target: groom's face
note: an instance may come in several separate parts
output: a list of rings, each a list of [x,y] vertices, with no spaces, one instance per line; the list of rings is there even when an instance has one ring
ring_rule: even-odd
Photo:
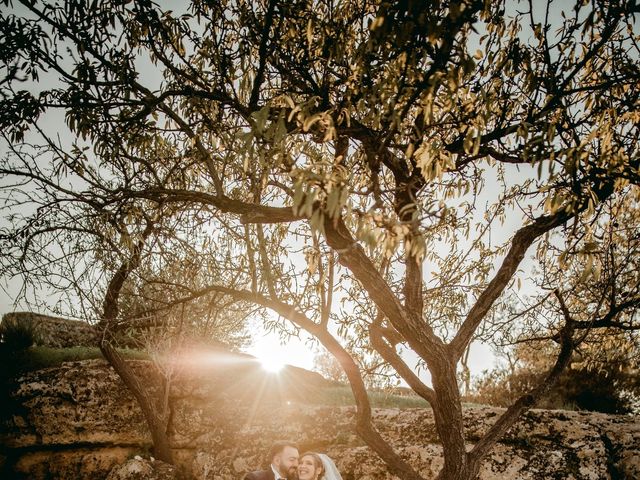
[[[279,454],[274,457],[273,461],[280,474],[287,478],[296,478],[299,454],[297,449],[287,445]]]

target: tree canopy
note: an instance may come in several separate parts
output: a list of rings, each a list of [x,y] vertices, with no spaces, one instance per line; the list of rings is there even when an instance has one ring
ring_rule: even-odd
[[[607,264],[600,255],[607,226],[619,212],[638,212],[639,54],[636,2],[595,0],[565,7],[552,2],[414,1],[324,0],[192,1],[184,11],[171,11],[149,1],[105,2],[62,0],[57,2],[3,1],[9,9],[1,15],[3,80],[0,86],[0,123],[8,152],[0,165],[7,223],[0,236],[2,273],[63,290],[70,282],[106,328],[131,321],[118,306],[156,284],[165,287],[156,307],[172,308],[211,294],[279,315],[263,319],[274,328],[308,331],[341,363],[357,401],[357,432],[401,479],[422,478],[375,429],[357,355],[377,355],[432,406],[445,457],[440,479],[474,479],[492,445],[556,380],[587,333],[617,328],[634,335],[637,327],[638,270],[627,267],[632,259],[613,249]],[[456,371],[472,339],[493,328],[524,339],[537,333],[522,327],[507,298],[520,282],[542,294],[527,310],[550,309],[557,312],[544,334],[559,344],[557,360],[539,384],[516,401],[474,447],[467,450]],[[431,375],[432,385],[424,384],[398,352],[411,349]],[[597,294],[600,279],[609,279],[608,295],[587,304],[567,297],[581,289]],[[64,127],[50,128],[57,111],[64,113]],[[637,233],[637,213],[624,220]],[[576,286],[570,293],[564,288],[567,275]],[[184,272],[167,277],[167,268]],[[187,273],[197,264],[198,276]]]

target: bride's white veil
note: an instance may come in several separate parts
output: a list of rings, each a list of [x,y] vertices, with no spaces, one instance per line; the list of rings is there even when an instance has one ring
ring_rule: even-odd
[[[325,472],[324,475],[324,480],[343,480],[335,464],[332,459],[325,454],[320,453],[318,455],[322,461]]]

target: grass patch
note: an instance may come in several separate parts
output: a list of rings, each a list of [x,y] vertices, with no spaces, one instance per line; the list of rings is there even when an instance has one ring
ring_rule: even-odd
[[[63,362],[93,359],[100,359],[104,358],[98,347],[86,347],[82,346],[67,348],[55,348],[40,346],[36,346],[21,350],[13,351],[2,349],[0,352],[0,358],[6,370],[2,376],[6,378],[10,378],[20,374],[41,369],[60,366]],[[125,349],[119,349],[120,353],[126,358],[131,359],[149,359],[148,355],[144,352]]]
[[[372,407],[383,408],[397,408],[401,409],[416,408],[431,408],[429,404],[423,398],[412,392],[408,392],[403,394],[399,394],[392,391],[375,390],[369,392],[369,397]],[[352,393],[350,387],[343,385],[323,389],[311,400],[306,401],[305,403],[316,405],[337,406],[355,406],[355,401]],[[470,402],[463,401],[463,409],[482,408],[486,406]]]
[[[400,395],[396,393],[379,390],[381,391],[369,391],[369,398],[372,406],[382,408],[425,408],[429,406],[427,402],[416,394]],[[311,403],[316,405],[339,406],[352,406],[356,404],[351,390],[348,386],[335,386],[337,387],[323,388]]]

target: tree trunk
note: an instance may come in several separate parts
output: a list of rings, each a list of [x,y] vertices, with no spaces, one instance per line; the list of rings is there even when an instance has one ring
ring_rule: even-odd
[[[461,401],[457,381],[455,362],[444,360],[441,364],[431,368],[433,384],[436,395],[436,400],[433,406],[435,425],[443,447],[444,465],[437,478],[439,480],[472,480],[475,476],[469,470],[464,435],[464,427]]]
[[[124,358],[110,345],[104,340],[100,345],[100,350],[122,380],[135,397],[143,413],[152,437],[154,458],[172,464],[174,463],[173,456],[166,430],[166,426],[167,422],[159,415],[153,400],[148,394],[146,389],[140,382]]]
[[[157,459],[173,465],[173,456],[167,433],[167,420],[160,415],[154,402],[147,390],[141,383],[126,361],[109,342],[108,337],[113,323],[117,319],[119,311],[118,303],[120,294],[124,283],[132,271],[138,267],[141,257],[142,249],[146,240],[153,230],[153,223],[149,223],[145,229],[140,240],[135,246],[129,260],[122,263],[109,282],[104,300],[102,318],[99,325],[103,330],[103,336],[100,342],[99,347],[104,356],[136,399],[143,413],[152,437],[154,455]]]

